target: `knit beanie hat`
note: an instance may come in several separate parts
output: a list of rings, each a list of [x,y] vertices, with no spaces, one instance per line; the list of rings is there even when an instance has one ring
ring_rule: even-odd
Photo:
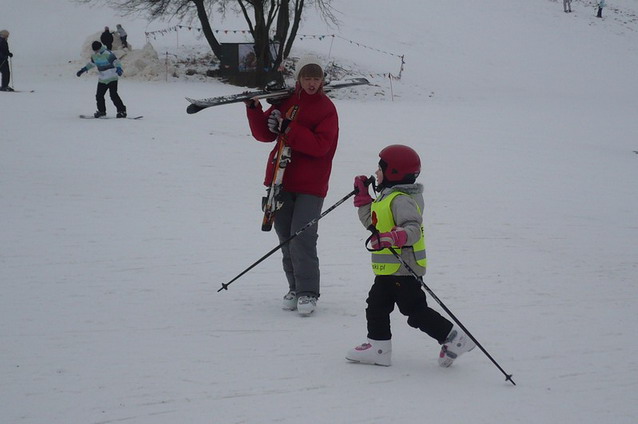
[[[324,73],[323,69],[324,69],[323,63],[319,57],[315,55],[310,54],[304,56],[300,58],[295,67],[295,80],[299,80],[300,73],[303,68],[308,65],[315,65],[321,69],[322,77]]]
[[[97,51],[101,49],[102,45],[101,42],[97,41],[94,41],[92,44],[92,49],[93,51]]]

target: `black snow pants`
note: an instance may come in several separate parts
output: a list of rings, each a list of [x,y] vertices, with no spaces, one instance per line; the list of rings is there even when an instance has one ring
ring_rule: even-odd
[[[118,81],[113,81],[107,84],[98,82],[96,94],[97,110],[100,112],[106,113],[105,96],[106,92],[109,91],[110,97],[118,112],[125,112],[126,108],[118,94]]]
[[[390,315],[394,308],[395,302],[402,314],[408,317],[407,321],[410,326],[421,330],[442,344],[445,340],[454,325],[450,321],[428,306],[425,293],[422,289],[419,281],[412,276],[389,276],[381,275],[376,277],[368,296],[366,313],[368,334],[368,338],[374,340],[391,340]]]
[[[8,60],[8,58],[7,58],[3,60],[0,60],[0,73],[2,74],[1,83],[1,88],[5,88],[9,86],[10,78],[10,66]]]

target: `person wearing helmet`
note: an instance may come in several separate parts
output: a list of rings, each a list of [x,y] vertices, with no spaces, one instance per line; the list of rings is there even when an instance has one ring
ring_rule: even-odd
[[[296,86],[294,94],[264,111],[259,101],[254,99],[246,102],[248,120],[253,137],[260,142],[272,142],[281,138],[292,149],[291,157],[283,177],[283,204],[276,214],[274,227],[281,243],[288,239],[306,224],[319,216],[328,190],[328,185],[338,141],[339,128],[337,111],[333,103],[323,91],[324,73],[321,61],[316,56],[305,56],[296,64]],[[296,310],[305,317],[314,311],[320,294],[320,276],[317,252],[317,225],[313,225],[282,247],[283,267],[288,283],[288,292],[283,299],[283,309]],[[264,183],[268,188],[273,178],[278,147],[276,143],[268,158]]]
[[[353,362],[391,366],[391,340],[390,315],[396,304],[402,314],[408,317],[407,321],[410,326],[421,330],[436,340],[442,347],[439,357],[439,366],[449,367],[457,356],[474,348],[474,343],[450,321],[428,306],[425,293],[417,276],[423,276],[426,271],[426,256],[422,214],[424,206],[423,185],[415,182],[421,171],[420,157],[411,147],[395,144],[381,150],[378,170],[376,174],[377,185],[375,189],[378,193],[376,199],[372,198],[365,183],[368,178],[363,175],[355,177],[354,184],[357,191],[354,201],[361,223],[374,234],[367,241],[372,258],[372,269],[376,276],[368,296],[366,313],[367,325],[367,342],[349,350],[345,358]],[[390,247],[394,250],[411,269],[406,268],[395,256]]]

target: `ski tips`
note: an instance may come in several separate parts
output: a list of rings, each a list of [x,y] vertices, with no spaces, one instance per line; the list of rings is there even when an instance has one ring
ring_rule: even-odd
[[[186,110],[188,114],[194,114],[206,108],[199,106],[198,106],[194,104],[189,104]]]

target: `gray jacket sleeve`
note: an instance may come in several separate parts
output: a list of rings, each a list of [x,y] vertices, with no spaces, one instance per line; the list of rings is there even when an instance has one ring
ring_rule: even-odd
[[[368,229],[371,224],[371,204],[369,204],[358,208],[358,215],[359,219],[364,227]]]
[[[418,242],[421,237],[421,225],[423,220],[422,215],[419,211],[417,204],[411,196],[407,195],[396,196],[392,202],[391,206],[396,226],[401,227],[405,230],[408,236],[406,244],[410,246]]]

